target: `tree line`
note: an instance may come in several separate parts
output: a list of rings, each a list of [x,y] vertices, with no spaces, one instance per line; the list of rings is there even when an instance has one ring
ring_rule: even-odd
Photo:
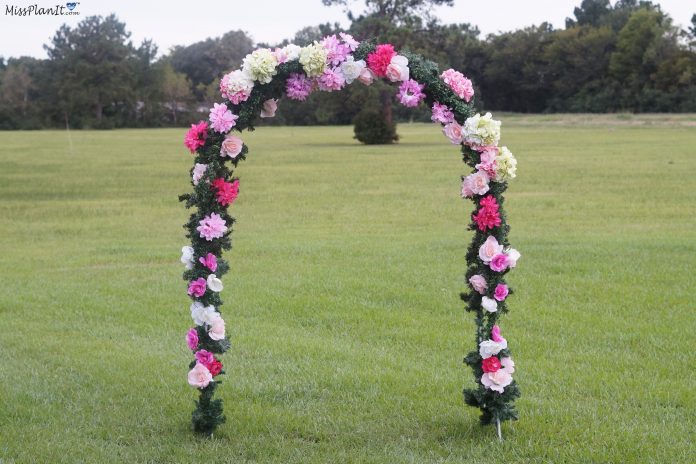
[[[351,22],[349,32],[359,40],[372,37],[421,54],[437,62],[442,69],[455,68],[474,80],[479,106],[488,110],[522,112],[696,112],[696,13],[688,30],[680,30],[656,2],[633,0],[583,0],[561,30],[547,23],[483,37],[476,26],[469,24],[443,24],[428,14],[433,5],[452,5],[454,0],[365,0],[366,10],[357,16],[349,11],[349,0],[322,0],[324,4],[344,7]],[[0,58],[0,129],[32,129],[69,126],[73,128],[157,127],[184,125],[205,115],[212,103],[220,100],[218,85],[223,73],[239,67],[244,56],[259,46],[305,45],[340,30],[337,23],[305,27],[292,38],[277,44],[255,43],[245,31],[235,31],[186,46],[177,46],[160,56],[152,40],[133,45],[126,25],[114,15],[88,17],[74,27],[63,25],[45,47],[48,58]],[[349,124],[359,112],[391,107],[396,120],[428,120],[428,109],[407,109],[395,103],[384,83],[371,86],[351,86],[338,93],[316,92],[304,102],[283,100],[273,124]]]

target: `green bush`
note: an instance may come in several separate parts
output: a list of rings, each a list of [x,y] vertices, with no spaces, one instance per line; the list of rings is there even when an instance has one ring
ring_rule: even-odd
[[[396,124],[392,122],[391,124],[387,123],[382,115],[378,111],[372,110],[363,110],[353,119],[355,138],[361,142],[367,144],[390,144],[399,139],[396,133]]]

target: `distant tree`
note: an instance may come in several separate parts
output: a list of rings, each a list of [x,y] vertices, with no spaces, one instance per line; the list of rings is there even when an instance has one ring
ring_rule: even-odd
[[[574,12],[575,20],[568,18],[566,20],[566,27],[569,28],[576,25],[582,26],[584,25],[599,26],[601,19],[611,11],[611,6],[609,0],[583,0],[580,6],[574,8]]]
[[[395,25],[402,25],[410,18],[416,16],[427,19],[431,19],[432,7],[441,5],[454,6],[454,0],[364,0],[365,8],[364,16],[372,16],[384,19]],[[355,19],[351,10],[351,5],[357,2],[354,0],[322,0],[323,4],[327,6],[343,6],[350,19]]]
[[[177,115],[181,105],[193,100],[193,96],[190,89],[190,83],[185,74],[175,72],[171,64],[167,63],[163,67],[163,77],[161,87],[162,93],[171,112],[173,124],[178,126],[178,120]]]
[[[26,67],[22,62],[17,64],[8,66],[3,72],[2,81],[0,85],[0,105],[25,117],[27,113],[27,109],[29,101],[29,93],[33,86],[32,80]]]

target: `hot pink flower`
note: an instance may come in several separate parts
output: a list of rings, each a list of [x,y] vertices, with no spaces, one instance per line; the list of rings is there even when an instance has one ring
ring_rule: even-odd
[[[477,274],[472,276],[469,280],[469,282],[474,290],[483,295],[487,289],[488,284],[485,279],[482,275]]]
[[[463,143],[463,136],[462,127],[456,121],[452,121],[444,126],[443,130],[443,134],[452,142],[450,143],[457,145]]]
[[[501,219],[499,215],[499,206],[496,200],[491,194],[481,199],[480,203],[481,207],[477,213],[473,215],[473,219],[476,223],[480,231],[484,231],[487,229],[493,229],[501,224]]]
[[[469,102],[474,94],[472,82],[461,73],[452,69],[448,69],[441,74],[441,78],[454,92],[456,94],[467,102]]]
[[[492,260],[490,261],[489,265],[492,270],[497,272],[501,272],[508,268],[509,264],[508,257],[505,253],[501,253],[494,256]]]
[[[215,360],[214,354],[206,350],[200,350],[195,353],[195,357],[198,363],[200,363],[209,368],[210,364]]]
[[[498,325],[494,325],[491,331],[491,338],[494,342],[499,343],[505,342],[506,341],[501,335],[501,330],[499,326]]]
[[[506,284],[498,284],[495,289],[494,292],[494,297],[497,301],[501,301],[501,302],[505,300],[509,293],[509,290]]]
[[[216,199],[221,205],[226,206],[233,203],[237,197],[239,192],[239,180],[235,180],[231,183],[227,182],[222,178],[216,178],[211,184],[216,190]]]
[[[235,115],[229,110],[225,104],[219,104],[215,103],[213,108],[210,109],[209,119],[211,123],[211,126],[216,132],[223,133],[227,132],[236,125],[236,121],[239,116]]]
[[[205,146],[205,141],[207,137],[207,132],[208,126],[205,121],[202,121],[197,124],[192,124],[185,137],[185,146],[193,153],[200,147]]]
[[[189,283],[188,290],[188,294],[195,297],[200,297],[204,295],[207,287],[207,283],[206,279],[202,278],[197,278],[199,279],[194,280]]]
[[[215,255],[211,253],[206,253],[208,254],[204,257],[199,257],[199,262],[209,269],[211,272],[215,272],[217,269],[217,259]]]
[[[415,107],[427,96],[421,91],[424,89],[425,85],[410,79],[401,84],[399,88],[399,97],[402,104],[407,107]]]
[[[385,77],[387,68],[391,62],[392,58],[396,55],[393,45],[389,44],[381,44],[376,47],[374,52],[370,53],[367,58],[367,64],[377,77]]]
[[[212,375],[208,369],[204,365],[197,363],[194,367],[188,374],[188,381],[190,385],[201,389],[207,387],[213,380]]]
[[[199,223],[197,230],[204,239],[211,241],[216,238],[220,238],[226,233],[228,229],[225,222],[218,213],[212,213],[208,216],[205,216]]]
[[[234,159],[240,154],[243,148],[243,143],[242,139],[234,135],[228,134],[225,138],[221,145],[220,156],[227,156]]]
[[[435,102],[432,108],[432,113],[431,120],[434,122],[439,122],[443,124],[448,124],[454,122],[454,115],[452,111],[445,105]]]
[[[342,89],[345,85],[345,78],[340,68],[336,67],[337,68],[326,69],[317,79],[318,86],[320,90],[330,92]]]
[[[482,361],[482,370],[486,373],[493,372],[497,372],[501,368],[501,364],[499,359],[495,356],[490,356],[492,357],[487,358]]]
[[[313,88],[314,82],[304,74],[292,73],[286,81],[286,94],[291,99],[304,101],[311,92]]]
[[[199,341],[198,333],[196,329],[195,328],[191,328],[187,333],[186,335],[186,339],[188,347],[194,352],[197,348]]]

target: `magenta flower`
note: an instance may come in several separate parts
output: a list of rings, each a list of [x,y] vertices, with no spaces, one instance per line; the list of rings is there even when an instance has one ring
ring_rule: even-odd
[[[211,241],[216,238],[220,238],[226,233],[228,229],[225,222],[218,213],[212,213],[208,216],[205,216],[199,223],[200,225],[196,228],[201,237],[205,238],[207,241]]]
[[[198,346],[199,342],[198,332],[195,328],[191,328],[187,333],[186,335],[186,339],[188,347],[193,351],[195,351]]]
[[[509,264],[508,255],[501,253],[494,256],[490,262],[489,265],[492,270],[497,272],[501,272],[508,268]]]
[[[434,122],[439,122],[443,124],[448,124],[454,122],[454,115],[452,111],[445,105],[435,102],[432,108],[432,113],[431,120]]]
[[[494,342],[499,343],[505,342],[506,341],[501,335],[501,330],[499,326],[498,325],[494,325],[491,331],[491,338]]]
[[[399,99],[402,104],[407,107],[416,107],[425,98],[425,94],[422,91],[425,86],[424,84],[420,84],[414,80],[410,79],[402,83],[399,88]]]
[[[345,85],[345,78],[340,68],[336,67],[337,68],[327,69],[317,79],[318,86],[320,90],[329,92],[337,90],[341,90]]]
[[[501,301],[501,302],[505,300],[509,293],[509,290],[506,284],[498,284],[495,289],[494,292],[494,297],[497,301]]]
[[[499,213],[499,206],[495,198],[491,195],[488,195],[480,200],[480,205],[481,207],[477,213],[472,216],[480,231],[485,231],[488,229],[493,229],[501,224],[501,219]]]
[[[199,258],[199,262],[209,269],[211,272],[215,272],[217,269],[217,259],[215,255],[211,253],[208,253],[205,257],[201,257]]]
[[[215,359],[213,353],[210,352],[206,350],[201,350],[195,353],[195,355],[196,360],[200,363],[207,367],[212,364],[212,363]]]
[[[200,147],[205,146],[205,141],[207,137],[207,132],[208,126],[205,121],[202,121],[197,124],[192,124],[185,137],[184,145],[193,153]]]
[[[227,132],[236,125],[236,121],[239,116],[235,115],[229,110],[225,104],[221,104],[215,103],[213,108],[210,109],[209,119],[211,123],[211,126],[216,132],[223,133]]]
[[[292,73],[286,81],[286,94],[291,99],[303,101],[308,97],[312,90],[314,85],[314,82],[304,74]]]
[[[204,295],[207,287],[207,283],[206,279],[202,278],[197,278],[199,279],[194,280],[189,283],[188,290],[188,295],[196,297],[200,297]]]

